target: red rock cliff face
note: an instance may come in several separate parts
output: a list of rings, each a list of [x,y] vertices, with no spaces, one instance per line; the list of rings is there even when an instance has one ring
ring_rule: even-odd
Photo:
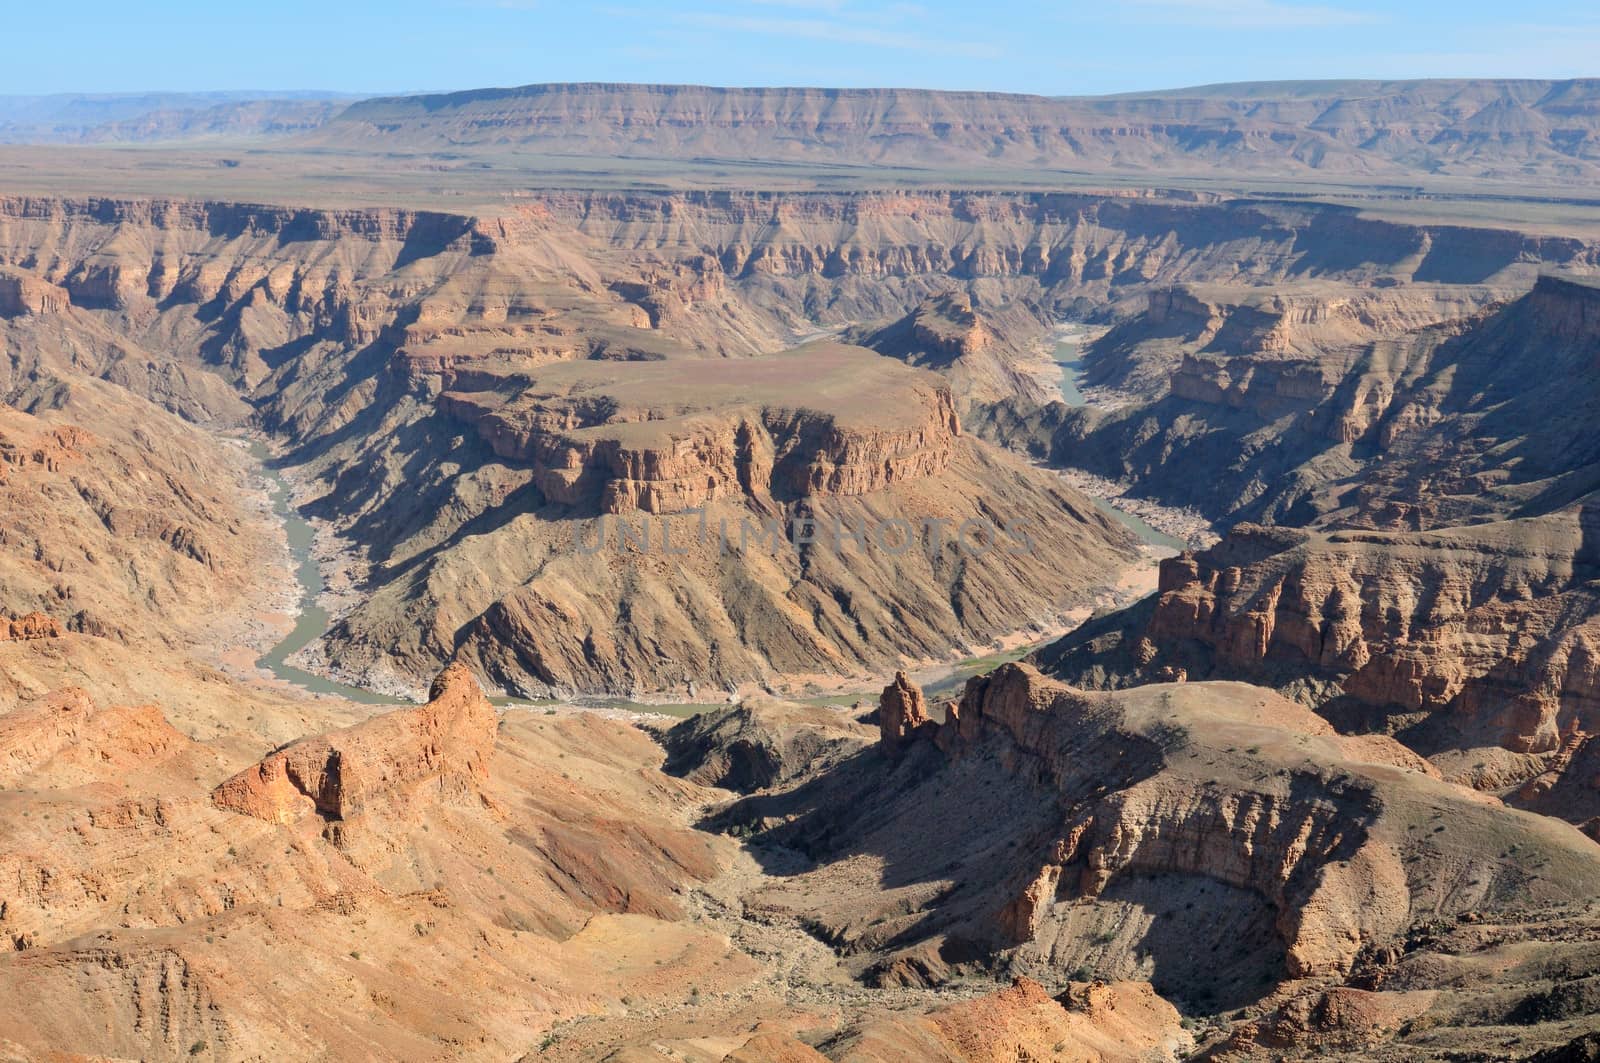
[[[316,814],[326,820],[348,822],[373,812],[380,815],[401,813],[418,803],[476,798],[486,778],[496,736],[497,715],[466,668],[452,665],[435,680],[429,702],[421,707],[394,711],[353,727],[297,742],[217,786],[211,798],[218,808],[276,823],[292,823]]]
[[[499,456],[533,465],[540,490],[552,501],[576,505],[591,504],[608,513],[679,511],[717,500],[742,497],[759,502],[829,496],[857,496],[941,472],[950,464],[961,429],[950,388],[932,375],[891,366],[872,366],[868,352],[824,345],[781,356],[786,366],[769,361],[712,365],[703,362],[637,367],[642,401],[588,390],[565,392],[542,382],[510,401],[492,393],[444,393],[438,400],[443,412],[470,423]],[[651,381],[678,375],[706,377],[704,392],[675,403],[649,399]],[[773,388],[774,369],[795,371],[821,386],[819,399],[761,397]],[[881,416],[855,406],[869,396],[883,407]],[[850,378],[863,365],[871,378]]]
[[[35,612],[13,618],[0,617],[0,641],[19,641],[61,637],[63,633],[60,622],[42,613]]]
[[[1600,722],[1600,605],[1592,587],[1594,517],[1586,506],[1538,519],[1443,531],[1436,534],[1300,533],[1241,526],[1213,550],[1163,562],[1159,598],[1144,637],[1158,650],[1203,645],[1221,672],[1263,679],[1300,673],[1336,683],[1338,690],[1380,712],[1448,712],[1455,725],[1477,739],[1518,751],[1549,752],[1573,729],[1592,731]]]

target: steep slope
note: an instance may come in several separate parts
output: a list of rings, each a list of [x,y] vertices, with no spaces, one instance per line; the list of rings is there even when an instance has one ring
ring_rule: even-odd
[[[1546,275],[1526,295],[1503,289],[1424,285],[1257,293],[1190,287],[1152,294],[1144,311],[1113,329],[1087,353],[1088,383],[1121,396],[1121,408],[1066,413],[1052,443],[1056,456],[1135,483],[1136,489],[1172,503],[1196,506],[1226,522],[1242,519],[1297,525],[1427,528],[1550,509],[1595,489],[1594,454],[1583,429],[1596,407],[1594,359],[1600,340],[1600,293],[1591,280]]]
[[[1596,727],[1594,626],[1600,607],[1595,598],[1594,506],[1586,501],[1541,517],[1423,533],[1308,533],[1241,525],[1212,550],[1164,561],[1159,595],[1153,601],[1083,628],[1038,655],[1042,666],[1076,683],[1119,685],[1181,675],[1249,678],[1299,694],[1347,730],[1388,730],[1459,777],[1507,794]],[[1580,822],[1595,814],[1586,802],[1575,802],[1569,814]]]
[[[1572,828],[1442,780],[1428,763],[1386,736],[1341,736],[1312,712],[1260,688],[1234,683],[1164,684],[1103,695],[1066,687],[1025,666],[1008,665],[969,683],[960,701],[925,713],[905,709],[921,695],[901,679],[884,691],[879,724],[901,736],[868,749],[864,732],[854,755],[827,754],[810,773],[784,774],[718,810],[711,824],[751,840],[751,850],[774,874],[743,901],[759,918],[799,918],[868,984],[959,986],[974,978],[1023,975],[1044,988],[1032,998],[1034,1030],[1055,1028],[1047,994],[1078,1000],[1083,978],[1141,979],[1183,1010],[1203,1047],[1237,1053],[1394,1051],[1398,1044],[1490,1047],[1508,1024],[1527,1048],[1561,1044],[1593,1023],[1557,1007],[1539,1010],[1566,972],[1588,976],[1595,910],[1588,893],[1600,872],[1600,847]],[[951,1031],[926,1017],[859,1031],[831,1044],[865,1052],[938,1052]],[[780,735],[767,750],[818,748],[802,739],[836,733],[822,722],[781,712],[763,717]],[[985,1037],[1028,1036],[996,1016],[962,1046],[982,1054]],[[700,733],[740,744],[754,733],[746,727]],[[721,762],[715,738],[693,748],[706,763]],[[1140,1012],[1129,986],[1119,990],[1131,1020]]]
[[[275,555],[270,531],[240,504],[250,474],[243,453],[124,391],[93,380],[73,382],[50,378],[48,404],[35,404],[37,415],[0,403],[0,574],[0,615],[39,614],[49,618],[55,631],[74,631],[153,649],[206,642],[220,627],[216,617],[247,608],[263,589],[262,561]]]

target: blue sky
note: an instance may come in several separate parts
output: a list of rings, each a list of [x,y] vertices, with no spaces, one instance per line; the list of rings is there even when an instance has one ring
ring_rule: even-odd
[[[762,85],[899,86],[1071,94],[1105,93],[1238,80],[1346,77],[1492,76],[1561,77],[1600,75],[1600,4],[1556,2],[1369,2],[1365,0],[1139,0],[981,5],[940,0],[691,0],[669,5],[578,3],[549,0],[389,0],[385,3],[291,0],[202,2],[61,2],[5,4],[0,94],[87,91],[316,88],[358,92],[429,90],[581,80]]]

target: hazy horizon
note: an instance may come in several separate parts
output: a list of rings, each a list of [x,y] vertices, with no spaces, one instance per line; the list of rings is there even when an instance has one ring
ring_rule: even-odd
[[[841,0],[756,0],[748,5],[709,0],[685,11],[608,6],[585,10],[527,0],[463,0],[323,5],[291,0],[266,10],[220,10],[188,1],[138,8],[96,0],[9,12],[13,40],[23,43],[0,76],[0,96],[248,92],[310,92],[360,96],[444,92],[562,82],[997,91],[1052,96],[1108,95],[1250,81],[1464,78],[1561,79],[1599,75],[1600,15],[1591,5],[1550,1],[1520,5],[1517,22],[1505,23],[1503,5],[1419,3],[1398,11],[1371,0],[1301,3],[1284,0],[1141,0],[1112,7],[1016,2],[975,22],[969,8],[946,0],[912,3]]]

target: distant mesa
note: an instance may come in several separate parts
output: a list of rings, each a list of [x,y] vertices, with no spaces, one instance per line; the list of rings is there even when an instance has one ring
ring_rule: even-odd
[[[513,147],[585,154],[687,159],[718,158],[848,166],[980,167],[987,172],[1064,167],[1079,171],[1153,172],[1197,168],[1252,173],[1344,174],[1360,178],[1453,175],[1496,176],[1513,163],[1521,175],[1571,182],[1595,175],[1600,161],[1571,147],[1595,138],[1600,80],[1456,80],[1239,83],[1100,97],[1049,97],[992,93],[897,89],[723,88],[690,85],[550,84],[358,101],[301,140],[308,145],[500,151]]]
[[[865,349],[819,342],[777,356],[729,361],[698,359],[634,363],[621,375],[608,363],[591,361],[552,366],[528,382],[506,380],[511,392],[447,392],[439,397],[441,410],[472,425],[498,456],[532,464],[536,484],[548,499],[610,513],[678,511],[741,495],[763,505],[809,497],[859,495],[946,470],[961,432],[950,387],[934,375],[905,370]]]

